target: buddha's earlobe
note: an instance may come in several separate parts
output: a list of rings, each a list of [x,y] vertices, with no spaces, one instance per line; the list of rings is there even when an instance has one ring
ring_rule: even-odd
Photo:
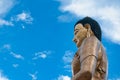
[[[89,29],[87,32],[87,38],[91,36],[91,33]]]

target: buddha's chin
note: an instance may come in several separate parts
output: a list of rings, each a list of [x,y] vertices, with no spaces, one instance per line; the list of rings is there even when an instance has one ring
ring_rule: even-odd
[[[76,43],[76,44],[78,48],[80,47],[81,43],[79,42]]]
[[[76,46],[79,48],[81,45],[83,40],[79,40],[76,42]]]

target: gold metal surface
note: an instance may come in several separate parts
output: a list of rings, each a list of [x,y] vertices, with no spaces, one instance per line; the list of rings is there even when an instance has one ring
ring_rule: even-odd
[[[84,27],[81,24],[77,25],[76,26],[74,32],[75,37],[74,38],[73,40],[76,44],[78,48],[78,50],[75,54],[72,62],[72,80],[107,80],[107,59],[104,48],[101,42],[95,37],[93,33],[90,33],[93,31],[89,31],[91,26],[87,24],[87,25],[85,26],[90,26],[88,27],[86,28],[82,28]],[[89,29],[88,31],[88,28],[89,28]]]

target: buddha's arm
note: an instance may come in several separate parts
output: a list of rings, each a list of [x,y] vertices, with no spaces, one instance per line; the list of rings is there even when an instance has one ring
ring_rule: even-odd
[[[77,52],[80,54],[80,61],[81,67],[80,65],[81,70],[75,75],[73,76],[72,80],[91,80],[92,77],[95,71],[95,69],[97,61],[98,54],[98,50],[100,47],[100,42],[99,42],[94,36],[90,37],[84,40],[83,44],[81,46],[80,51]]]

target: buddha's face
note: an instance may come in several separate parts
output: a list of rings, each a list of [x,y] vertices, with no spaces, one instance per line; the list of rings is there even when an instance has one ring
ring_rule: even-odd
[[[83,27],[83,25],[79,23],[79,24],[76,25],[74,31],[74,36],[73,40],[76,44],[77,47],[81,47],[80,46],[82,42],[87,36],[87,28]]]

